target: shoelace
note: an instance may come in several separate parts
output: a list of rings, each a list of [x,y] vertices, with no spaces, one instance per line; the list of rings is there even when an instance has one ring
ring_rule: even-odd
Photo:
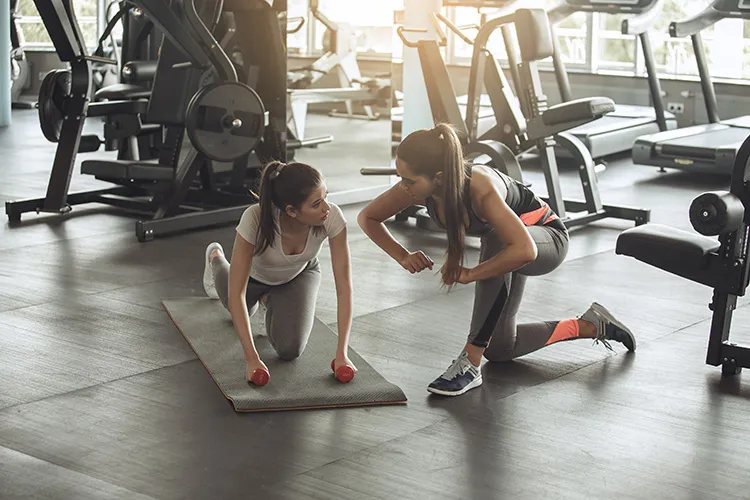
[[[451,365],[444,373],[441,377],[447,380],[451,380],[457,376],[462,374],[468,371],[469,367],[467,365],[470,363],[464,358],[459,358],[454,360]]]
[[[614,352],[614,348],[611,345],[606,339],[602,337],[603,338],[598,338],[594,339],[594,345],[596,345],[600,342],[609,350]]]
[[[614,349],[606,338],[606,330],[607,324],[604,320],[600,320],[600,327],[598,336],[594,340],[594,345],[596,345],[600,342],[610,351],[614,352]]]

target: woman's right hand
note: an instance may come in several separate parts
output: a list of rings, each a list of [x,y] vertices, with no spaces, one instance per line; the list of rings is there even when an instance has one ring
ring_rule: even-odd
[[[246,370],[246,378],[249,382],[253,374],[257,369],[262,369],[266,371],[270,376],[270,372],[265,364],[260,358],[257,358],[252,360],[247,361]]]
[[[420,272],[428,267],[431,271],[434,264],[432,260],[421,251],[409,252],[399,263],[401,266],[412,274]]]

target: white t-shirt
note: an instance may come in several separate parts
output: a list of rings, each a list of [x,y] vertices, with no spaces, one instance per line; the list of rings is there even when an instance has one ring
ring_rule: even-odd
[[[346,221],[341,210],[337,205],[330,203],[330,213],[324,224],[323,231],[314,231],[312,226],[309,231],[306,246],[300,254],[289,256],[283,253],[281,237],[277,234],[274,239],[273,245],[267,247],[261,255],[254,255],[250,275],[254,279],[268,285],[277,285],[289,282],[304,270],[309,261],[317,257],[325,240],[337,236],[346,226]],[[250,243],[255,245],[257,240],[260,217],[260,204],[254,204],[245,210],[236,229],[237,233]],[[274,206],[274,217],[278,226],[280,211]]]

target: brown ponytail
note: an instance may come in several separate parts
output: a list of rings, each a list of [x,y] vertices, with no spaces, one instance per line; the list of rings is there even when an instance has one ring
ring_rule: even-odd
[[[298,210],[314,190],[322,185],[323,178],[316,169],[306,164],[297,162],[286,164],[278,161],[274,161],[266,165],[261,175],[259,203],[260,207],[260,218],[255,250],[256,255],[262,254],[268,247],[273,245],[279,229],[274,213],[274,207],[285,213],[290,206]]]
[[[452,126],[441,124],[435,127],[439,139],[443,144],[444,155],[443,170],[443,194],[445,202],[445,218],[448,240],[448,254],[445,277],[447,282],[452,283],[457,282],[464,261],[465,239],[464,215],[465,209],[464,190],[467,173],[460,141]]]
[[[458,280],[464,261],[465,239],[465,230],[463,218],[465,210],[465,192],[466,180],[469,175],[469,167],[464,160],[461,141],[454,128],[448,124],[439,124],[432,129],[418,130],[408,135],[397,148],[397,156],[408,165],[415,174],[433,178],[442,171],[442,196],[445,202],[445,218],[448,246],[445,276],[444,281],[448,283],[454,283]]]

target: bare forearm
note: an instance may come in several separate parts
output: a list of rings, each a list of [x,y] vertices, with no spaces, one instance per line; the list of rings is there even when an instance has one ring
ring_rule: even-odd
[[[473,268],[470,272],[471,279],[474,281],[481,281],[492,277],[499,276],[512,272],[520,268],[534,260],[535,256],[535,249],[530,249],[518,246],[509,245],[493,257],[485,261]]]
[[[337,352],[341,354],[346,354],[348,350],[350,334],[352,322],[352,294],[351,287],[343,290],[337,290],[337,315],[338,337],[338,343]]]
[[[359,221],[360,226],[369,238],[392,258],[397,262],[401,262],[408,254],[408,250],[399,243],[391,234],[383,223],[372,219],[365,218]]]
[[[235,295],[230,294],[228,302],[232,320],[236,332],[242,345],[246,360],[260,359],[255,347],[252,336],[252,332],[250,324],[249,314],[244,296],[239,294]]]

